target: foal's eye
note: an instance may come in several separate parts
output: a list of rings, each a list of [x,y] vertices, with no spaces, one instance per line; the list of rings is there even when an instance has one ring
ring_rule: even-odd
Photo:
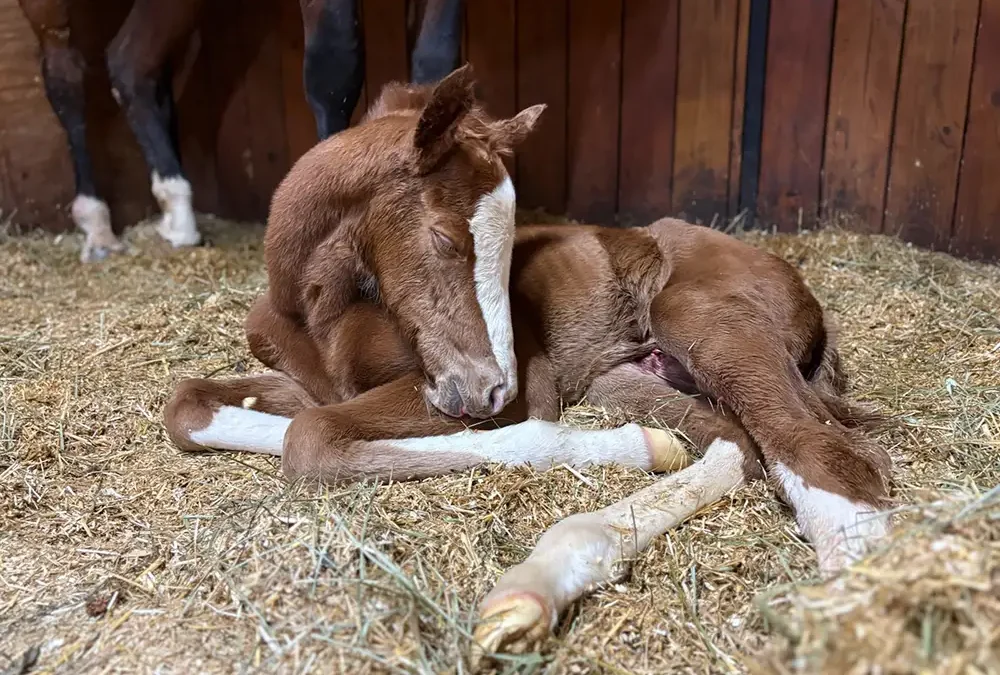
[[[454,241],[447,235],[439,230],[431,228],[432,239],[436,250],[441,255],[447,257],[456,257],[460,254]]]

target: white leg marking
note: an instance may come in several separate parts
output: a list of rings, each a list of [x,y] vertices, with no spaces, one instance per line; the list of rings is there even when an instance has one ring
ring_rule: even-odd
[[[85,239],[81,255],[81,262],[92,262],[105,259],[111,252],[120,252],[125,250],[124,244],[114,235],[111,225],[110,211],[106,203],[95,197],[81,194],[75,197],[71,207],[71,215],[78,228],[85,233]]]
[[[208,448],[251,452],[281,456],[285,433],[292,420],[287,418],[239,407],[229,406],[222,406],[215,414],[207,427],[187,434],[193,442]]]
[[[517,378],[509,295],[509,284],[515,229],[515,191],[510,177],[505,175],[503,181],[491,192],[483,196],[477,204],[470,222],[470,230],[473,240],[476,259],[474,269],[477,299],[485,321],[494,357],[505,377],[508,387],[506,401],[513,400],[517,392]]]
[[[581,430],[539,420],[529,420],[516,425],[485,431],[465,431],[451,435],[393,440],[384,442],[409,453],[470,453],[482,457],[484,461],[515,465],[530,464],[544,470],[563,463],[575,466],[616,463],[646,469],[675,470],[687,464],[687,454],[681,442],[672,434],[659,430],[644,431],[638,424],[631,424],[611,430]]]
[[[509,648],[531,647],[551,631],[559,614],[573,601],[596,586],[620,578],[628,563],[652,541],[705,506],[715,502],[743,483],[743,453],[736,444],[716,438],[702,459],[617,503],[595,512],[575,514],[557,523],[542,535],[528,559],[507,571],[480,605],[480,614],[485,621],[476,629],[476,641],[487,651]]]
[[[159,234],[175,247],[190,246],[197,245],[201,240],[192,205],[192,190],[188,181],[181,176],[162,178],[154,171],[151,177],[152,184],[151,191],[162,209],[162,216],[158,229]]]
[[[889,515],[878,513],[875,507],[862,503],[856,503],[842,496],[814,487],[806,486],[803,478],[778,461],[774,466],[773,470],[794,510],[801,532],[816,548],[821,572],[825,574],[836,573],[849,564],[861,558],[873,544],[889,533]]]

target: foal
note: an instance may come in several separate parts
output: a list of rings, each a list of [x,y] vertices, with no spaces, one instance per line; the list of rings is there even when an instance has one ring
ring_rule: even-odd
[[[107,65],[115,97],[122,107],[151,173],[151,190],[163,213],[157,232],[175,247],[197,245],[201,240],[192,205],[192,189],[184,174],[172,131],[176,126],[171,80],[170,57],[196,27],[205,0],[134,0],[130,13],[107,49]],[[71,208],[72,219],[86,236],[81,256],[83,262],[97,261],[125,248],[113,232],[108,206],[98,192],[86,133],[84,76],[87,65],[71,29],[70,0],[18,0],[37,37],[41,50],[42,73],[47,97],[67,135],[76,183],[76,195]],[[347,127],[359,97],[364,75],[364,46],[358,19],[357,0],[299,0],[305,33],[304,78],[306,96],[316,119],[318,138],[323,139]],[[412,54],[412,77],[415,82],[438,81],[459,64],[462,0],[414,0],[418,26]]]
[[[179,384],[164,413],[169,436],[182,450],[231,449],[279,455],[287,477],[306,475],[329,481],[374,477],[410,479],[458,471],[489,461],[543,466],[613,462],[654,470],[675,470],[689,463],[676,436],[633,424],[600,432],[557,426],[561,405],[583,400],[641,415],[651,413],[682,432],[706,457],[621,505],[564,521],[543,537],[533,557],[507,574],[482,607],[481,643],[491,649],[544,635],[570,601],[616,572],[618,561],[641,550],[652,538],[744,481],[768,475],[817,549],[822,569],[835,572],[888,530],[885,518],[857,519],[885,505],[890,458],[862,436],[864,417],[841,398],[844,382],[821,307],[788,263],[716,231],[668,219],[634,230],[571,225],[514,227],[514,191],[500,159],[533,129],[543,107],[534,106],[505,121],[489,119],[473,98],[470,69],[464,66],[433,87],[388,85],[361,125],[324,140],[299,160],[276,191],[264,240],[270,288],[249,312],[245,327],[251,350],[273,373],[228,380],[186,380]]]

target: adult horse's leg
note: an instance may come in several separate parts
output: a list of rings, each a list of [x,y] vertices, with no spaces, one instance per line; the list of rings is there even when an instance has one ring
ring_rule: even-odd
[[[462,0],[424,0],[418,4],[419,14],[419,28],[413,49],[411,60],[411,82],[418,84],[431,83],[442,79],[459,66],[462,30],[461,24],[462,12]]]
[[[623,500],[595,512],[574,514],[558,522],[542,535],[528,558],[506,572],[480,604],[479,613],[482,620],[475,633],[481,651],[522,650],[532,647],[551,633],[560,614],[575,600],[599,584],[613,582],[627,571],[627,564],[653,540],[706,505],[716,501],[748,479],[763,477],[757,448],[732,413],[701,398],[687,396],[669,386],[664,380],[643,370],[638,364],[625,364],[597,378],[586,393],[589,403],[649,418],[678,430],[706,455],[694,465],[668,477]]]
[[[348,127],[352,113],[359,99],[364,79],[364,42],[358,19],[357,0],[300,0],[305,37],[305,50],[303,73],[306,97],[316,119],[318,139],[322,140]]]
[[[169,82],[169,58],[172,51],[191,33],[204,0],[172,0],[166,3],[155,0],[136,0],[124,23],[107,49],[107,64],[115,96],[123,108],[129,125],[140,145],[151,171],[152,191],[164,213],[158,229],[161,236],[176,247],[197,245],[201,240],[193,211],[191,185],[183,175],[177,148],[172,133],[174,127],[172,97]]]
[[[673,434],[632,424],[611,430],[593,431],[569,429],[550,422],[533,420],[502,427],[494,421],[480,423],[473,430],[460,420],[448,419],[429,409],[421,394],[422,374],[415,372],[341,403],[319,407],[304,405],[292,418],[275,415],[274,394],[261,391],[258,379],[248,385],[196,380],[181,382],[169,404],[165,416],[172,440],[184,449],[232,449],[281,455],[284,473],[289,477],[308,476],[328,482],[374,478],[409,480],[460,471],[486,463],[531,464],[543,469],[562,463],[580,466],[595,463],[616,463],[660,471],[671,471],[688,464],[688,455]],[[282,405],[287,405],[286,399],[310,401],[301,388],[293,390],[281,387]]]
[[[43,80],[47,97],[66,134],[74,171],[76,193],[71,210],[73,221],[86,235],[80,259],[85,262],[102,260],[111,253],[124,250],[124,246],[113,233],[108,206],[97,194],[94,171],[88,149],[86,135],[84,77],[86,64],[82,54],[73,43],[69,21],[67,0],[20,0],[20,5],[39,41]]]

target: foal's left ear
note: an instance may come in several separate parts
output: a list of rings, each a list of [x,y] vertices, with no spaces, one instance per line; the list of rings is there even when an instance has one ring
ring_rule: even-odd
[[[539,117],[546,108],[546,104],[538,104],[523,110],[512,118],[498,121],[493,123],[491,131],[491,140],[494,146],[501,151],[509,151],[519,144],[530,134],[537,124]]]
[[[422,174],[430,172],[444,155],[450,151],[456,142],[456,133],[459,123],[472,107],[475,99],[472,67],[467,64],[454,71],[443,79],[435,86],[428,102],[422,112],[415,131],[414,146],[417,153],[418,171]]]

